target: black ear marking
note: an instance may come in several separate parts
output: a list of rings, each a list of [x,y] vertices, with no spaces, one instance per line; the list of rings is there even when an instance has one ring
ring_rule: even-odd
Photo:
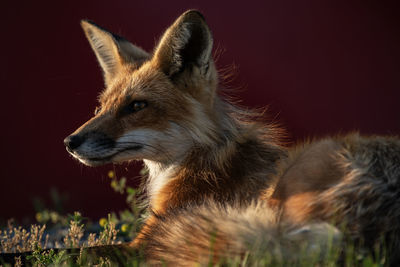
[[[155,56],[159,62],[162,71],[173,80],[181,73],[186,70],[190,71],[195,66],[199,68],[203,74],[207,72],[211,55],[213,41],[211,33],[203,17],[200,12],[194,10],[190,10],[181,15],[169,29],[165,33],[155,51]]]
[[[187,64],[192,63],[196,64],[197,66],[201,66],[200,57],[201,55],[206,48],[207,42],[205,35],[201,26],[197,24],[188,24],[187,26],[189,33],[190,31],[190,36],[187,42],[183,48],[177,52],[181,54],[182,62],[182,67],[180,68],[185,68]]]

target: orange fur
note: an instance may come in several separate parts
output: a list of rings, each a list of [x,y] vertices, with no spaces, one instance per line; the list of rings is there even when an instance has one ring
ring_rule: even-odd
[[[145,185],[149,198],[150,216],[130,247],[144,249],[145,256],[151,264],[166,261],[170,264],[189,265],[196,263],[216,263],[228,256],[241,256],[257,244],[262,251],[295,251],[306,241],[310,249],[326,245],[331,238],[330,230],[338,240],[341,236],[335,226],[346,224],[345,232],[371,249],[384,237],[392,254],[391,263],[399,262],[400,244],[400,205],[397,200],[400,195],[400,140],[396,137],[363,137],[355,133],[340,137],[327,138],[299,145],[286,151],[279,141],[282,133],[274,124],[261,124],[251,112],[241,110],[223,100],[218,93],[218,76],[212,56],[212,35],[202,15],[196,11],[188,11],[176,20],[167,30],[151,55],[123,39],[89,22],[83,22],[82,26],[103,70],[106,88],[99,97],[99,112],[65,140],[68,152],[88,166],[131,160],[144,160],[149,172]],[[215,239],[213,251],[210,251],[210,233]]]

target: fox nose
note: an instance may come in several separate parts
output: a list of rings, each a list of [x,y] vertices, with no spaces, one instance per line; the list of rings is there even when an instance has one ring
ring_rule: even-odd
[[[79,135],[71,135],[64,139],[64,143],[66,147],[72,150],[78,147],[82,144],[83,140]]]

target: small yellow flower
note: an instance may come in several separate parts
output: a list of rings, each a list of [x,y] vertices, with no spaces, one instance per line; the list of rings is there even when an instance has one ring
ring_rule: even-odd
[[[105,227],[105,226],[108,222],[106,218],[101,218],[99,221],[99,223],[101,227]]]
[[[50,212],[49,217],[50,215],[50,221],[51,219],[52,223],[56,223],[58,221],[59,217],[59,215],[55,212]]]
[[[129,225],[127,224],[123,224],[121,227],[121,231],[125,233],[126,232],[129,230]]]
[[[35,217],[38,222],[41,222],[42,220],[42,215],[39,211],[38,213],[36,213]]]
[[[111,179],[115,177],[115,172],[111,170],[108,172],[108,177]]]

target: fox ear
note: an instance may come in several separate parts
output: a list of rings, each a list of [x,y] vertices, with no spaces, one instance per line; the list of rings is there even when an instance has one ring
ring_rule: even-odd
[[[204,18],[200,12],[193,10],[189,10],[180,16],[166,31],[160,41],[155,51],[154,56],[159,66],[164,73],[172,79],[178,74],[194,66],[199,68],[201,74],[206,74],[212,61],[211,55],[213,43],[212,35],[206,23]]]
[[[81,25],[92,48],[103,71],[106,86],[120,69],[122,67],[126,64],[140,64],[149,58],[149,54],[139,47],[132,44],[123,38],[110,32],[87,20],[82,20]]]

